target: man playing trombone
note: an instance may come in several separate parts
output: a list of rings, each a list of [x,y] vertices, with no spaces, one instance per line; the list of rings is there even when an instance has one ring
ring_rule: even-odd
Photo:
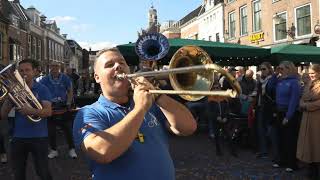
[[[11,155],[14,177],[15,180],[26,180],[26,165],[29,153],[32,154],[37,175],[39,176],[41,180],[51,180],[52,178],[48,166],[48,159],[47,155],[48,151],[48,134],[46,117],[51,116],[51,103],[50,101],[51,95],[47,87],[35,81],[34,77],[37,70],[33,60],[27,59],[20,62],[18,67],[20,75],[24,78],[22,86],[28,86],[32,92],[34,96],[38,99],[41,104],[42,108],[33,108],[24,103],[18,109],[16,106],[16,114],[14,119],[13,136],[11,143]],[[4,120],[8,119],[8,113],[13,107],[13,102],[8,98],[6,98],[1,109],[1,119]],[[37,122],[33,122],[27,118],[31,116],[37,116],[41,118],[41,120]],[[22,93],[21,91],[16,93]]]
[[[122,73],[129,73],[129,68],[122,54],[115,48],[101,50],[98,54],[94,65],[95,77],[96,82],[100,84],[102,93],[97,102],[91,105],[83,107],[78,113],[74,122],[73,132],[75,145],[82,150],[88,158],[91,171],[93,175],[93,180],[116,179],[120,180],[125,179],[138,179],[169,180],[175,179],[175,173],[173,163],[169,153],[166,126],[175,134],[185,136],[193,134],[197,127],[196,122],[192,115],[186,107],[166,95],[155,96],[147,91],[156,88],[143,77],[139,77],[133,80],[133,97],[129,96],[130,82],[126,79],[120,79],[115,76]]]

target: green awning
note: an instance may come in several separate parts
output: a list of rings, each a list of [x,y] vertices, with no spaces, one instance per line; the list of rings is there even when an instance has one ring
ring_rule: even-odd
[[[287,45],[283,45],[272,47],[271,50],[272,58],[279,62],[284,61],[291,61],[295,63],[309,62],[313,62],[320,63],[320,48],[318,47],[307,45],[285,44]]]
[[[237,44],[226,43],[207,41],[201,40],[179,39],[169,39],[170,48],[169,52],[166,57],[160,60],[160,64],[168,64],[170,60],[173,55],[179,48],[187,45],[191,45],[198,46],[204,49],[211,57],[214,62],[219,64],[228,65],[256,65],[260,63],[265,58],[270,55],[270,49],[266,49],[262,48],[243,45]],[[139,63],[139,59],[135,52],[135,43],[128,43],[130,44],[119,45],[117,46],[124,56],[130,65],[136,65]]]

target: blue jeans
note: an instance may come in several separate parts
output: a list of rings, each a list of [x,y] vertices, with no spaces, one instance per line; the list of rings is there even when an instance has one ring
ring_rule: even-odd
[[[11,142],[11,155],[14,177],[15,180],[25,180],[26,178],[26,166],[29,152],[33,155],[34,166],[37,174],[40,178],[42,180],[52,180],[51,173],[50,175],[48,164],[48,139],[46,138],[13,138]]]

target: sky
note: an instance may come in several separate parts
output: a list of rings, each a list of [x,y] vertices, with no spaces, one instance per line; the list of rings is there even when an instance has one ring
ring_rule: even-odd
[[[158,11],[158,21],[162,23],[169,20],[179,20],[202,4],[202,0],[92,0],[88,1],[82,0],[19,0],[25,9],[26,8],[33,6],[49,19],[53,19],[57,21],[57,25],[61,30],[61,34],[68,34],[68,39],[72,39],[78,42],[82,47],[87,49],[98,50],[105,47],[137,41],[137,32],[147,27],[148,21],[148,11],[153,3],[153,5]]]

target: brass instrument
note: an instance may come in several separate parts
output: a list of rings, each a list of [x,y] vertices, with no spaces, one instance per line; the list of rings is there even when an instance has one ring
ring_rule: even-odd
[[[15,105],[16,107],[20,108],[25,105],[29,106],[30,107],[38,109],[42,109],[42,106],[38,101],[30,89],[26,84],[21,76],[18,71],[14,69],[13,64],[11,64],[6,67],[0,71],[0,85],[2,93],[1,97],[0,98],[0,102],[7,94],[9,97]],[[27,115],[28,119],[34,122],[38,122],[42,119],[40,117],[32,115]]]
[[[137,55],[138,55],[141,60],[145,60],[150,61],[159,60],[166,56],[169,50],[169,42],[167,38],[163,35],[160,33],[143,33],[138,39],[135,44],[135,50]]]
[[[121,74],[117,75],[117,78],[122,79],[130,79],[141,76],[146,77],[154,77],[166,75],[169,75],[170,82],[174,90],[149,90],[150,93],[155,94],[175,94],[179,95],[184,99],[190,101],[196,101],[201,99],[205,96],[214,96],[231,97],[233,98],[240,94],[241,90],[240,86],[238,82],[234,77],[219,66],[213,63],[210,57],[204,50],[199,47],[195,46],[184,46],[177,51],[173,56],[170,62],[168,70],[156,71],[144,72],[132,74]],[[233,89],[229,89],[224,91],[210,91],[213,85],[214,80],[214,72],[218,72],[225,76],[230,83]]]

